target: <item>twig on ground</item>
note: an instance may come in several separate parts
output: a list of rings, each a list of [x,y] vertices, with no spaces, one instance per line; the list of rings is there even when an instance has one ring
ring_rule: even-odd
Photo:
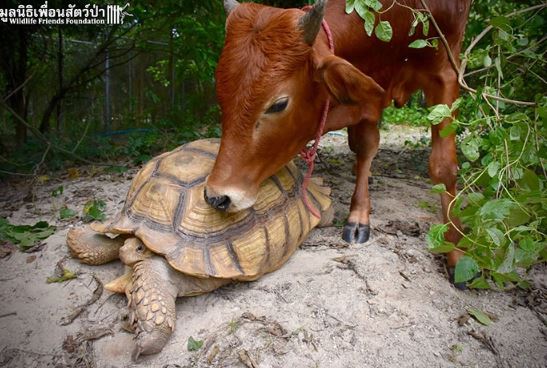
[[[61,325],[64,326],[71,324],[87,307],[95,303],[101,296],[103,292],[103,284],[93,273],[92,277],[97,285],[90,299],[83,304],[77,307],[72,313],[65,317],[61,321]]]
[[[484,347],[491,351],[494,355],[498,356],[499,352],[493,340],[490,336],[488,336],[483,332],[478,332],[474,330],[470,330],[472,331],[468,331],[468,334],[483,344]]]
[[[360,279],[364,282],[366,291],[373,295],[377,295],[378,291],[374,290],[370,285],[367,278],[358,268],[357,264],[353,258],[357,255],[354,254],[352,255],[346,255],[332,258],[331,259],[341,264],[337,267],[341,269],[346,269],[351,271]]]
[[[11,312],[0,315],[0,318],[8,317],[9,316],[13,316],[17,315],[17,312],[13,311],[15,312]]]

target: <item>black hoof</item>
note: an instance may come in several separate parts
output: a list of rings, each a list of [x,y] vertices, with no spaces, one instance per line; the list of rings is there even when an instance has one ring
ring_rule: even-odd
[[[470,283],[481,276],[481,274],[477,273],[473,278],[465,282],[460,282],[456,283],[455,280],[455,267],[448,267],[448,270],[447,268],[450,283],[452,283],[456,289],[461,290],[463,291],[468,289],[466,284]]]
[[[349,222],[344,226],[342,237],[346,242],[351,243],[364,243],[369,240],[370,232],[370,226],[367,224],[360,224]]]

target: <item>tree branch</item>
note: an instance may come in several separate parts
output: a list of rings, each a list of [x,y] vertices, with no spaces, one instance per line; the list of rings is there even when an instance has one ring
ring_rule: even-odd
[[[33,135],[48,146],[40,164],[45,160],[45,157],[48,151],[51,149],[58,151],[67,155],[73,158],[78,161],[88,164],[99,166],[113,166],[109,164],[99,163],[89,160],[78,155],[71,151],[53,144],[35,127],[30,124],[3,101],[2,100],[1,105],[19,121],[30,130]]]
[[[464,78],[464,74],[467,61],[466,57],[476,45],[493,27],[490,25],[483,30],[469,45],[464,54],[464,61],[459,66],[446,39],[425,0],[420,0],[422,5],[428,13],[432,23],[437,32],[446,51],[451,65],[455,72],[457,73],[459,85],[465,90],[473,94],[478,94],[477,90],[468,86]],[[533,102],[516,100],[492,95],[485,93],[481,93],[482,97],[486,99],[490,98],[495,100],[518,105],[527,106],[536,106],[536,103]],[[527,8],[519,10],[508,14],[507,16],[512,16],[526,12],[547,7],[547,4],[541,4]]]

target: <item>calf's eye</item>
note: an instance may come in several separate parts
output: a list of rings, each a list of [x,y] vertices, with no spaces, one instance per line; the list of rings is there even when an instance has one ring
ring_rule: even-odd
[[[268,114],[277,113],[285,110],[287,106],[289,101],[288,97],[284,97],[275,101],[266,111],[265,113]]]

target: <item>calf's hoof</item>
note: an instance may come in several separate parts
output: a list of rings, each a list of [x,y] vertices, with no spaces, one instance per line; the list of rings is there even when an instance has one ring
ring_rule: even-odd
[[[342,236],[343,240],[349,243],[360,243],[358,244],[364,243],[369,240],[370,234],[370,227],[368,224],[364,224],[348,222],[344,227]]]

